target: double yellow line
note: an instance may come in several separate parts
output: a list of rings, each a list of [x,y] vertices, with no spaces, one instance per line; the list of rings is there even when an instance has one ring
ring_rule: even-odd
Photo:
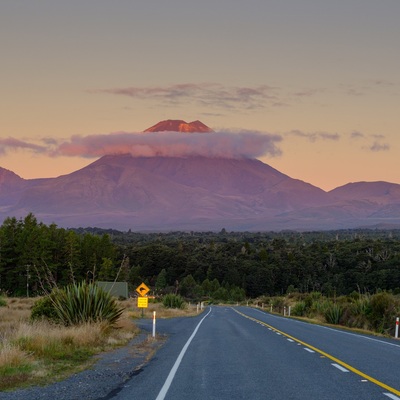
[[[257,319],[244,314],[234,308],[233,310],[237,313],[244,317],[260,324],[306,347],[316,352],[329,359],[360,376],[394,394],[400,397],[400,391],[395,389],[376,379],[368,375],[335,357],[315,347],[292,336],[284,332],[279,330],[272,326],[264,322]]]

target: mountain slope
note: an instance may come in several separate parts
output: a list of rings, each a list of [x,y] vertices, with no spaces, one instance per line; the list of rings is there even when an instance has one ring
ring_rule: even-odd
[[[96,224],[98,216],[112,220],[115,228],[125,228],[138,226],[142,229],[166,229],[191,223],[194,229],[196,224],[214,226],[215,221],[219,223],[257,218],[261,215],[271,217],[280,212],[300,209],[307,206],[329,202],[329,196],[323,191],[304,182],[292,179],[260,161],[244,159],[211,159],[200,157],[184,158],[162,157],[137,158],[128,155],[105,156],[79,171],[56,178],[39,180],[33,187],[27,188],[11,211],[15,212],[30,211],[43,216],[73,223],[86,221]]]

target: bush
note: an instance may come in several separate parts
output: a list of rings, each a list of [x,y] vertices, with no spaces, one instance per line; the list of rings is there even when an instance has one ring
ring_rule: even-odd
[[[7,303],[5,299],[1,297],[0,298],[0,307],[6,307],[7,305]]]
[[[301,302],[296,303],[294,307],[292,308],[291,313],[294,316],[305,316],[307,310],[307,306],[305,302],[303,301],[299,301]]]
[[[49,295],[36,300],[32,307],[31,314],[31,320],[38,320],[43,318],[54,322],[59,322],[58,315],[54,306],[54,301],[51,297],[51,295]]]
[[[118,306],[116,302],[109,293],[92,283],[88,284],[85,282],[69,285],[65,289],[53,291],[51,298],[59,320],[66,326],[96,322],[105,322],[110,325],[114,325],[123,313],[124,309]]]
[[[327,323],[334,324],[339,324],[341,318],[343,313],[343,309],[340,305],[335,303],[330,303],[332,304],[328,305],[325,311],[324,317],[325,317]]]
[[[399,303],[397,299],[392,295],[386,292],[381,292],[371,296],[369,307],[370,307],[368,318],[375,330],[380,333],[386,333],[393,327],[397,313],[399,310]]]
[[[172,294],[168,294],[163,297],[163,303],[164,307],[168,308],[185,309],[187,305],[183,298],[179,295]]]

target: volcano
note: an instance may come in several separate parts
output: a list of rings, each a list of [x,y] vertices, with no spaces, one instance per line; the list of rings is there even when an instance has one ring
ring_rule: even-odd
[[[191,156],[182,157],[166,156],[139,157],[128,154],[115,154],[102,157],[80,170],[55,178],[24,180],[12,172],[0,168],[0,218],[10,217],[23,218],[30,212],[45,223],[53,223],[65,227],[93,227],[140,231],[164,231],[179,230],[202,231],[227,229],[236,231],[319,230],[353,228],[371,226],[400,227],[400,185],[386,182],[374,182],[352,183],[328,192],[303,181],[291,177],[256,159],[219,157]],[[146,129],[143,134],[171,131],[213,133],[211,129],[199,121],[187,123],[181,120],[166,120]]]
[[[145,130],[144,132],[163,132],[167,131],[174,132],[198,132],[209,133],[213,132],[213,130],[198,120],[188,123],[182,120],[172,120],[171,119],[167,120],[161,121],[155,125]]]

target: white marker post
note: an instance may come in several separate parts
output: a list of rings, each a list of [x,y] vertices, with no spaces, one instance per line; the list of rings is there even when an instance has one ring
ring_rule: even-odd
[[[156,311],[153,311],[153,326],[152,337],[155,338],[156,330]]]
[[[396,320],[395,336],[396,340],[398,338],[399,328],[399,317],[397,317]]]

